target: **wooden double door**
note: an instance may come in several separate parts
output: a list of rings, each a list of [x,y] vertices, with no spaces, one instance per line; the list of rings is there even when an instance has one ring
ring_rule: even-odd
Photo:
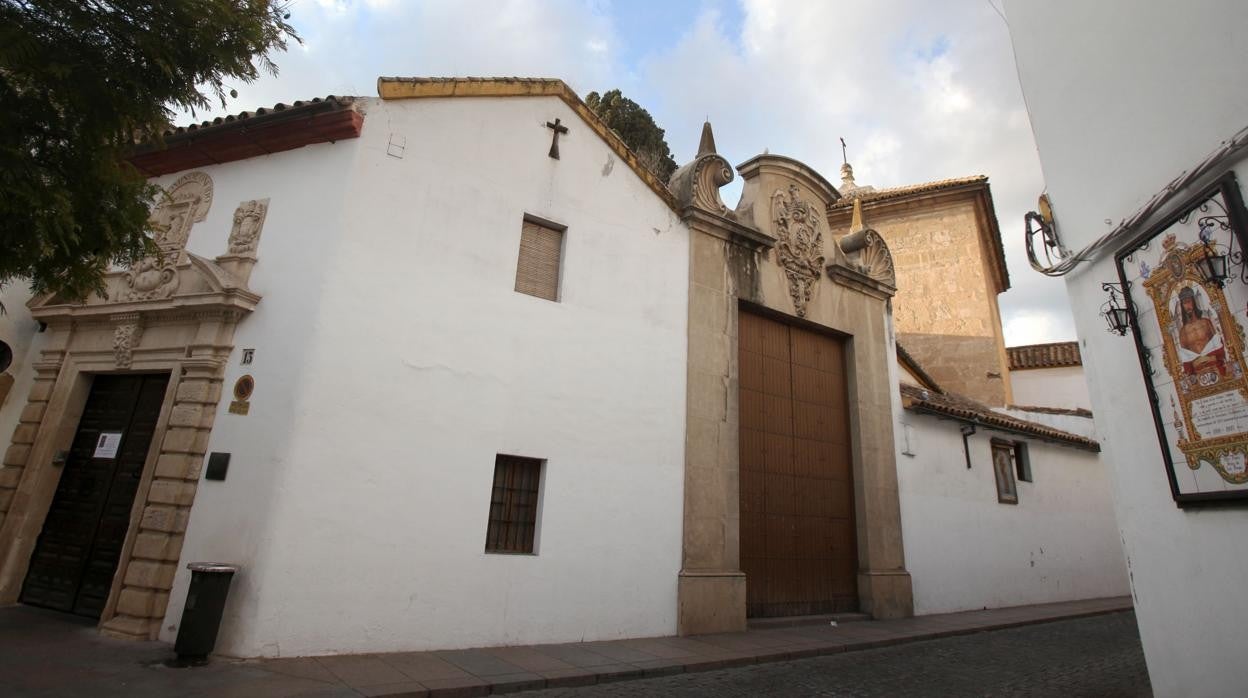
[[[22,602],[98,619],[107,601],[130,521],[131,512],[168,383],[168,374],[146,375],[100,375],[95,377],[58,485],[34,551],[20,597]]]
[[[857,560],[852,468],[844,341],[744,311],[739,320],[740,411],[740,514],[741,566],[747,581],[747,615],[754,617],[816,614],[857,610]]]

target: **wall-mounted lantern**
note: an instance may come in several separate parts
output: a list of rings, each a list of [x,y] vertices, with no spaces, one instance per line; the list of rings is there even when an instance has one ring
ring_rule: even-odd
[[[1109,332],[1122,336],[1126,334],[1132,325],[1130,312],[1123,304],[1120,294],[1125,295],[1122,283],[1104,282],[1101,289],[1109,293],[1109,300],[1101,306],[1101,316],[1106,320]]]

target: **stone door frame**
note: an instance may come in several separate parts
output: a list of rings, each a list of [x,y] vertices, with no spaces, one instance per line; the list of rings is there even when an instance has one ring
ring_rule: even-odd
[[[888,367],[895,360],[889,330],[890,300],[896,290],[891,254],[879,234],[862,223],[859,212],[851,233],[831,240],[826,219],[827,205],[841,196],[821,175],[798,161],[775,155],[758,156],[736,168],[745,178],[741,202],[730,211],[719,197],[718,188],[733,179],[732,167],[716,153],[708,124],[697,159],[673,173],[672,180],[690,236],[686,433],[682,565],[678,579],[678,634],[687,635],[746,630],[746,579],[740,568],[738,321],[742,306],[798,326],[845,337],[858,564],[858,594],[861,610],[879,619],[913,616],[912,582],[905,568],[892,424],[893,385]]]
[[[162,622],[221,389],[224,367],[233,348],[233,332],[244,310],[236,308],[217,308],[185,313],[134,313],[105,315],[79,321],[55,321],[49,324],[50,339],[34,367],[35,379],[4,459],[4,482],[15,485],[0,514],[0,604],[16,603],[62,471],[56,455],[70,448],[95,374],[169,373],[170,379],[130,516],[130,521],[108,601],[99,621],[102,631],[134,638],[155,639]],[[121,326],[142,321],[145,346],[131,349],[125,367],[119,367],[119,352],[113,347]]]

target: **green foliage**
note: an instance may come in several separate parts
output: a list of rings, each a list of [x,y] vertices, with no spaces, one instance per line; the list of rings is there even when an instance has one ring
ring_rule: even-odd
[[[102,275],[112,263],[128,263],[150,251],[148,213],[158,190],[123,159],[138,134],[158,134],[169,125],[175,109],[204,109],[216,98],[224,107],[228,81],[252,82],[261,70],[277,73],[267,53],[285,48],[287,39],[297,40],[284,3],[267,0],[0,0],[0,139],[0,285],[26,278],[36,292],[53,291],[76,300],[103,289]]]
[[[664,138],[665,131],[657,125],[647,110],[621,94],[620,90],[615,89],[601,94],[592,91],[585,99],[586,103],[638,156],[645,165],[665,182],[678,167]]]

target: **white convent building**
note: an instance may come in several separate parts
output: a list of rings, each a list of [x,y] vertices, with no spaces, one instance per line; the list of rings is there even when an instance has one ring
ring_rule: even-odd
[[[172,640],[177,633],[193,560],[238,564],[216,650],[234,656],[289,656],[553,642],[741,630],[749,617],[858,611],[879,618],[1125,594],[1128,580],[1091,420],[1048,423],[1008,407],[1010,375],[994,303],[1008,283],[986,179],[952,180],[905,191],[847,196],[799,160],[764,153],[734,168],[716,152],[708,124],[698,155],[667,182],[659,181],[565,84],[556,80],[382,78],[378,98],[325,98],[181,128],[131,160],[169,194],[155,206],[157,255],[106,275],[107,294],[77,303],[6,287],[0,337],[13,355],[0,383],[0,604],[27,603],[90,616],[109,634]],[[906,252],[885,223],[947,210],[967,212],[970,228],[945,231],[988,259],[974,294],[987,317],[964,342],[990,358],[962,383],[936,343],[914,334],[914,356],[896,349],[893,304],[904,310]],[[738,175],[745,180],[740,202],[726,207],[718,189]]]

